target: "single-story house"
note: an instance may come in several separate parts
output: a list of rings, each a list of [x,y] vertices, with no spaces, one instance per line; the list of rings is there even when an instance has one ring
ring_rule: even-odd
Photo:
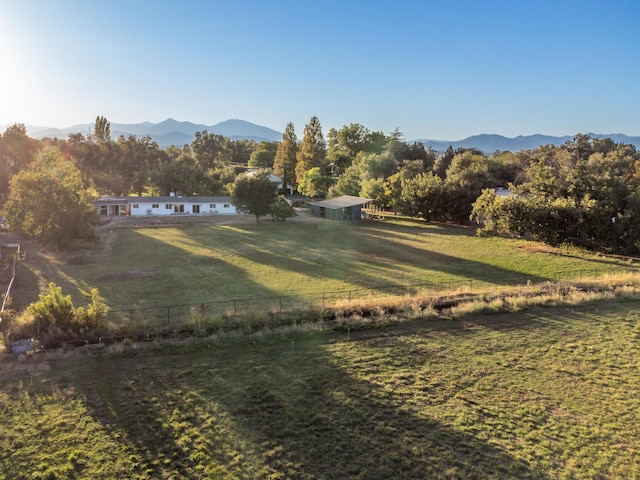
[[[362,210],[363,206],[373,201],[373,199],[345,195],[334,198],[317,202],[311,204],[311,212],[313,215],[334,220],[360,220],[362,217]]]
[[[279,191],[283,191],[283,181],[281,177],[272,173],[269,174],[269,178],[273,184],[277,187]],[[295,190],[293,186],[287,183],[286,191],[288,195],[293,195],[294,191]],[[259,171],[257,170],[250,169],[246,172],[248,176],[254,176]]]
[[[140,216],[151,215],[196,214],[207,214],[212,215],[219,214],[236,215],[237,211],[229,196],[196,196],[190,197],[173,193],[169,196],[138,196],[116,197],[104,196],[94,202],[98,213],[105,216],[122,215]]]

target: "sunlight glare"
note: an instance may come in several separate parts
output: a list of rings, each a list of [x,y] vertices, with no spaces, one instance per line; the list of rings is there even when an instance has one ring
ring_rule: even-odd
[[[0,45],[4,45],[0,50],[0,69],[3,73],[0,77],[0,124],[8,124],[25,122],[35,114],[42,109],[35,95],[37,75],[26,49],[12,38],[11,30],[5,25],[0,24]]]

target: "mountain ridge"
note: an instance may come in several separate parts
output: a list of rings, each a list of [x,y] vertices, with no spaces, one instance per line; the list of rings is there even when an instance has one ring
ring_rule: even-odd
[[[147,121],[139,123],[111,123],[112,138],[116,138],[120,135],[150,136],[162,148],[172,145],[181,146],[192,143],[196,131],[206,131],[233,139],[248,139],[256,141],[280,141],[282,137],[281,132],[240,119],[229,119],[213,125],[198,124],[187,121],[179,121],[172,118],[156,123]],[[530,150],[545,145],[560,145],[573,139],[575,135],[554,136],[541,134],[523,135],[508,137],[497,134],[478,134],[459,140],[416,139],[411,142],[419,142],[439,152],[443,152],[451,145],[453,149],[464,148],[476,148],[488,154],[498,151],[511,151]],[[85,123],[63,128],[27,125],[27,134],[34,138],[65,138],[72,133],[91,134],[94,123]],[[586,133],[593,138],[609,138],[618,143],[631,144],[640,150],[640,136],[631,136],[619,133],[613,134]],[[4,132],[9,124],[0,126],[0,133]]]
[[[181,147],[185,144],[190,144],[196,131],[205,131],[234,139],[249,139],[257,141],[280,141],[282,137],[281,132],[243,120],[235,119],[226,120],[213,125],[198,124],[187,121],[179,121],[169,118],[158,123],[144,122],[131,124],[110,122],[111,137],[115,139],[121,135],[127,136],[134,135],[138,137],[149,136],[162,148],[172,145]],[[26,125],[27,134],[33,138],[39,139],[46,138],[67,138],[69,134],[78,133],[86,135],[91,133],[93,129],[93,123],[71,125],[73,126],[62,128]],[[0,131],[4,132],[9,125],[0,126]]]
[[[453,149],[464,148],[476,148],[482,152],[490,154],[496,151],[510,151],[514,152],[522,150],[531,150],[546,145],[553,145],[558,146],[574,139],[574,135],[556,136],[539,134],[535,134],[524,136],[520,135],[516,137],[507,137],[496,134],[481,134],[475,135],[457,141],[450,141],[426,139],[418,139],[414,141],[423,143],[426,147],[430,147],[437,151],[444,151],[451,145]],[[623,134],[599,134],[590,132],[586,134],[591,137],[600,139],[611,138],[614,142],[634,145],[638,149],[640,149],[640,136],[630,136]]]

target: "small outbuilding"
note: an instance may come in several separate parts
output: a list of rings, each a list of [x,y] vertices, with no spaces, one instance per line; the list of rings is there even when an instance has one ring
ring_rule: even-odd
[[[360,220],[362,217],[362,210],[363,206],[373,201],[373,199],[345,195],[334,198],[317,202],[311,204],[311,213],[316,216],[334,220]]]

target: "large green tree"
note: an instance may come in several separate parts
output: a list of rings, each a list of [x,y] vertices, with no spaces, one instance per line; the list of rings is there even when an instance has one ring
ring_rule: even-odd
[[[6,129],[3,135],[0,135],[0,198],[5,199],[8,194],[8,190],[9,182],[13,176],[20,171],[28,167],[33,160],[38,148],[37,142],[30,138],[27,134],[26,128],[24,124],[13,124]]]
[[[282,187],[285,191],[288,184],[294,183],[293,179],[293,175],[296,165],[298,149],[298,144],[293,123],[289,122],[286,127],[282,137],[282,141],[278,145],[274,161],[273,168],[275,174],[280,176],[282,180]]]
[[[196,132],[193,140],[191,146],[199,165],[205,170],[227,165],[230,161],[232,152],[229,148],[229,139],[219,134],[209,133],[206,129],[202,132]]]
[[[3,210],[10,229],[22,235],[33,236],[43,245],[53,245],[58,248],[67,248],[74,240],[93,237],[97,218],[90,193],[84,186],[80,172],[71,162],[64,159],[58,149],[51,147],[41,152],[39,160],[29,169],[22,171],[13,177],[10,186],[11,192]]]
[[[275,158],[278,146],[278,144],[274,142],[261,142],[255,150],[251,153],[248,164],[249,168],[271,168],[274,163]]]
[[[403,210],[410,215],[422,218],[428,221],[445,218],[448,200],[446,192],[445,182],[439,177],[431,172],[426,173],[421,173],[413,177],[402,179],[402,198]]]
[[[228,159],[230,163],[246,165],[249,161],[252,153],[257,147],[258,143],[250,139],[233,139],[228,141],[226,146],[228,151],[224,156]]]
[[[319,167],[316,167],[304,172],[298,186],[298,191],[302,194],[311,197],[321,197],[326,196],[332,181],[331,177],[324,175]]]
[[[230,190],[232,201],[238,212],[255,215],[257,224],[261,217],[272,213],[274,204],[278,198],[275,184],[271,181],[269,171],[265,170],[260,170],[252,175],[244,174],[239,175],[231,186]]]
[[[385,136],[380,132],[372,132],[362,125],[357,123],[353,123],[343,126],[341,129],[330,129],[327,136],[328,140],[328,147],[327,162],[331,167],[332,177],[343,173],[355,159],[360,152],[371,153],[381,153],[387,141]]]
[[[213,193],[216,189],[216,182],[209,176],[204,171],[190,155],[182,153],[176,160],[167,160],[163,162],[154,169],[150,171],[150,177],[151,191],[161,195],[167,195],[173,192],[180,191],[187,195],[208,195]]]
[[[522,181],[514,188],[514,194],[506,197],[499,197],[486,189],[474,204],[472,218],[484,227],[481,231],[535,238],[556,245],[566,242],[597,250],[636,255],[640,250],[640,207],[640,159],[633,145],[619,145],[610,140],[593,140],[587,135],[577,135],[574,140],[558,147],[546,146],[530,152],[530,160],[521,175],[516,176]]]
[[[327,146],[322,132],[322,128],[319,119],[314,115],[305,127],[303,137],[297,155],[297,162],[295,170],[297,182],[300,182],[304,173],[314,168],[324,168],[327,154]]]

